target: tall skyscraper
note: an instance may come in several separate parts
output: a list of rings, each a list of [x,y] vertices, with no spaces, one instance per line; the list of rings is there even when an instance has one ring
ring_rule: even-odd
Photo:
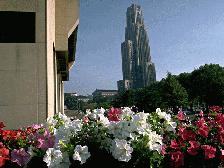
[[[156,81],[156,75],[155,66],[151,59],[149,41],[146,30],[144,25],[144,21],[142,11],[140,5],[132,4],[127,10],[126,14],[127,24],[125,30],[125,41],[121,45],[122,64],[123,80],[118,81],[118,89],[119,91],[131,89],[135,89],[145,87],[151,84]]]

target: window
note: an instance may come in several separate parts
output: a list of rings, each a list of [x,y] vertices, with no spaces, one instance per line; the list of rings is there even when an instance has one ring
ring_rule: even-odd
[[[5,11],[0,11],[0,43],[35,43],[35,12],[25,12]]]

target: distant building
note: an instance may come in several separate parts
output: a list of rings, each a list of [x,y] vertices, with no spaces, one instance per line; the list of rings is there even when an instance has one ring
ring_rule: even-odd
[[[75,93],[65,93],[65,95],[73,96],[77,97],[78,95],[78,94],[74,92]]]
[[[0,18],[1,22],[0,31],[0,79],[1,83],[0,88],[0,119],[6,124],[7,128],[18,128],[36,123],[42,123],[46,121],[47,117],[52,116],[56,113],[60,112],[64,113],[64,82],[69,80],[69,72],[75,60],[77,35],[79,22],[79,0],[0,0]]]
[[[120,80],[118,81],[117,82],[118,92],[120,93],[125,91],[131,89],[132,87],[133,82],[130,80]]]
[[[104,97],[105,98],[114,96],[118,94],[118,90],[103,90],[97,89],[92,93],[93,97],[93,101],[94,100],[100,97]]]
[[[130,89],[135,89],[145,87],[150,85],[156,81],[156,75],[155,66],[151,59],[149,41],[147,33],[144,24],[143,16],[142,11],[139,5],[133,4],[127,9],[126,15],[127,19],[127,24],[125,30],[125,41],[121,45],[122,64],[123,80],[118,81],[118,91],[122,91]]]
[[[81,96],[77,96],[78,101],[87,102],[91,100],[90,96],[85,96],[79,95]]]

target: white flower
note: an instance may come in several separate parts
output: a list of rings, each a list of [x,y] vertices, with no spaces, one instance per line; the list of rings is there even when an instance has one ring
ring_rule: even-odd
[[[97,114],[97,113],[92,112],[88,114],[88,117],[93,120],[97,120],[98,115]]]
[[[140,112],[136,114],[133,116],[133,121],[136,122],[146,122],[147,119],[149,115],[149,113]]]
[[[118,122],[110,122],[108,133],[113,135],[116,138],[121,139],[125,139],[129,138],[133,139],[135,137],[134,132],[135,131],[136,131],[135,127],[133,126],[132,122],[126,121],[120,121]]]
[[[70,139],[71,135],[72,135],[71,130],[68,126],[63,125],[61,126],[57,129],[56,130],[54,136],[55,134],[55,145],[54,147],[56,148],[60,147],[60,142],[67,143],[71,140]]]
[[[176,132],[177,123],[175,122],[168,121],[167,123],[168,125],[167,130],[172,132]]]
[[[86,109],[86,115],[87,115],[91,114],[91,110],[90,109]]]
[[[160,153],[161,151],[161,144],[155,143],[150,146],[150,150],[157,151]]]
[[[101,107],[100,109],[94,109],[93,112],[99,114],[104,114],[105,113],[105,109]]]
[[[108,126],[110,123],[107,117],[104,116],[104,114],[98,114],[99,120],[99,122],[103,124],[104,126]]]
[[[62,154],[63,158],[61,163],[56,166],[55,168],[69,168],[70,164],[69,156],[67,152],[63,152]]]
[[[32,145],[30,146],[29,147],[27,152],[30,154],[31,157],[33,157],[36,153],[32,151],[35,149]]]
[[[150,131],[147,136],[148,136],[149,141],[148,144],[147,144],[150,150],[158,150],[156,151],[160,152],[162,143],[162,139],[163,139],[161,135],[158,134],[154,131]]]
[[[58,114],[59,118],[63,120],[64,122],[65,123],[70,122],[70,118],[66,116],[66,115],[59,112]]]
[[[123,161],[128,162],[131,158],[131,153],[133,152],[133,148],[129,145],[131,144],[128,144],[126,140],[122,139],[123,140],[115,139],[112,144],[111,149],[110,149],[112,154],[114,158],[120,160],[118,161]]]
[[[167,121],[170,121],[171,119],[171,115],[166,113],[167,112],[161,112],[161,110],[162,109],[158,108],[157,107],[156,112],[159,117],[159,118],[164,119]]]
[[[160,113],[161,111],[160,107],[159,109],[158,107],[156,110],[156,113]]]
[[[77,131],[81,131],[83,125],[81,120],[77,119],[78,120],[74,120],[69,123],[69,127],[71,131],[71,132],[75,132],[76,134]]]
[[[127,119],[125,120],[130,119],[131,119],[134,113],[131,109],[132,108],[126,107],[122,108],[122,110],[121,119],[123,120]]]
[[[60,150],[56,150],[53,148],[48,148],[48,150],[47,150],[45,155],[43,159],[44,162],[46,162],[48,167],[51,168],[55,167],[56,166],[61,163],[63,158],[62,156],[62,152]]]
[[[73,157],[74,160],[78,160],[82,163],[81,164],[85,163],[87,159],[91,156],[89,152],[88,151],[88,147],[86,146],[77,145],[75,148],[74,152]]]
[[[54,126],[56,125],[58,121],[56,120],[52,117],[48,117],[47,120],[47,125],[50,126],[56,127]]]

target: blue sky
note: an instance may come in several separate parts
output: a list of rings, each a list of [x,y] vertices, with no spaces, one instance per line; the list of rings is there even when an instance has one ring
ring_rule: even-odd
[[[70,80],[65,83],[65,92],[74,92],[85,95],[90,94],[96,89],[117,89],[116,81],[122,79],[121,56],[121,51],[120,46],[124,39],[126,19],[126,9],[133,3],[141,5],[142,10],[145,23],[150,42],[152,61],[155,63],[158,81],[165,77],[168,71],[175,75],[184,72],[190,72],[202,65],[206,63],[216,63],[224,66],[224,0],[80,0],[80,21],[78,33],[76,56],[76,61],[70,73]]]

